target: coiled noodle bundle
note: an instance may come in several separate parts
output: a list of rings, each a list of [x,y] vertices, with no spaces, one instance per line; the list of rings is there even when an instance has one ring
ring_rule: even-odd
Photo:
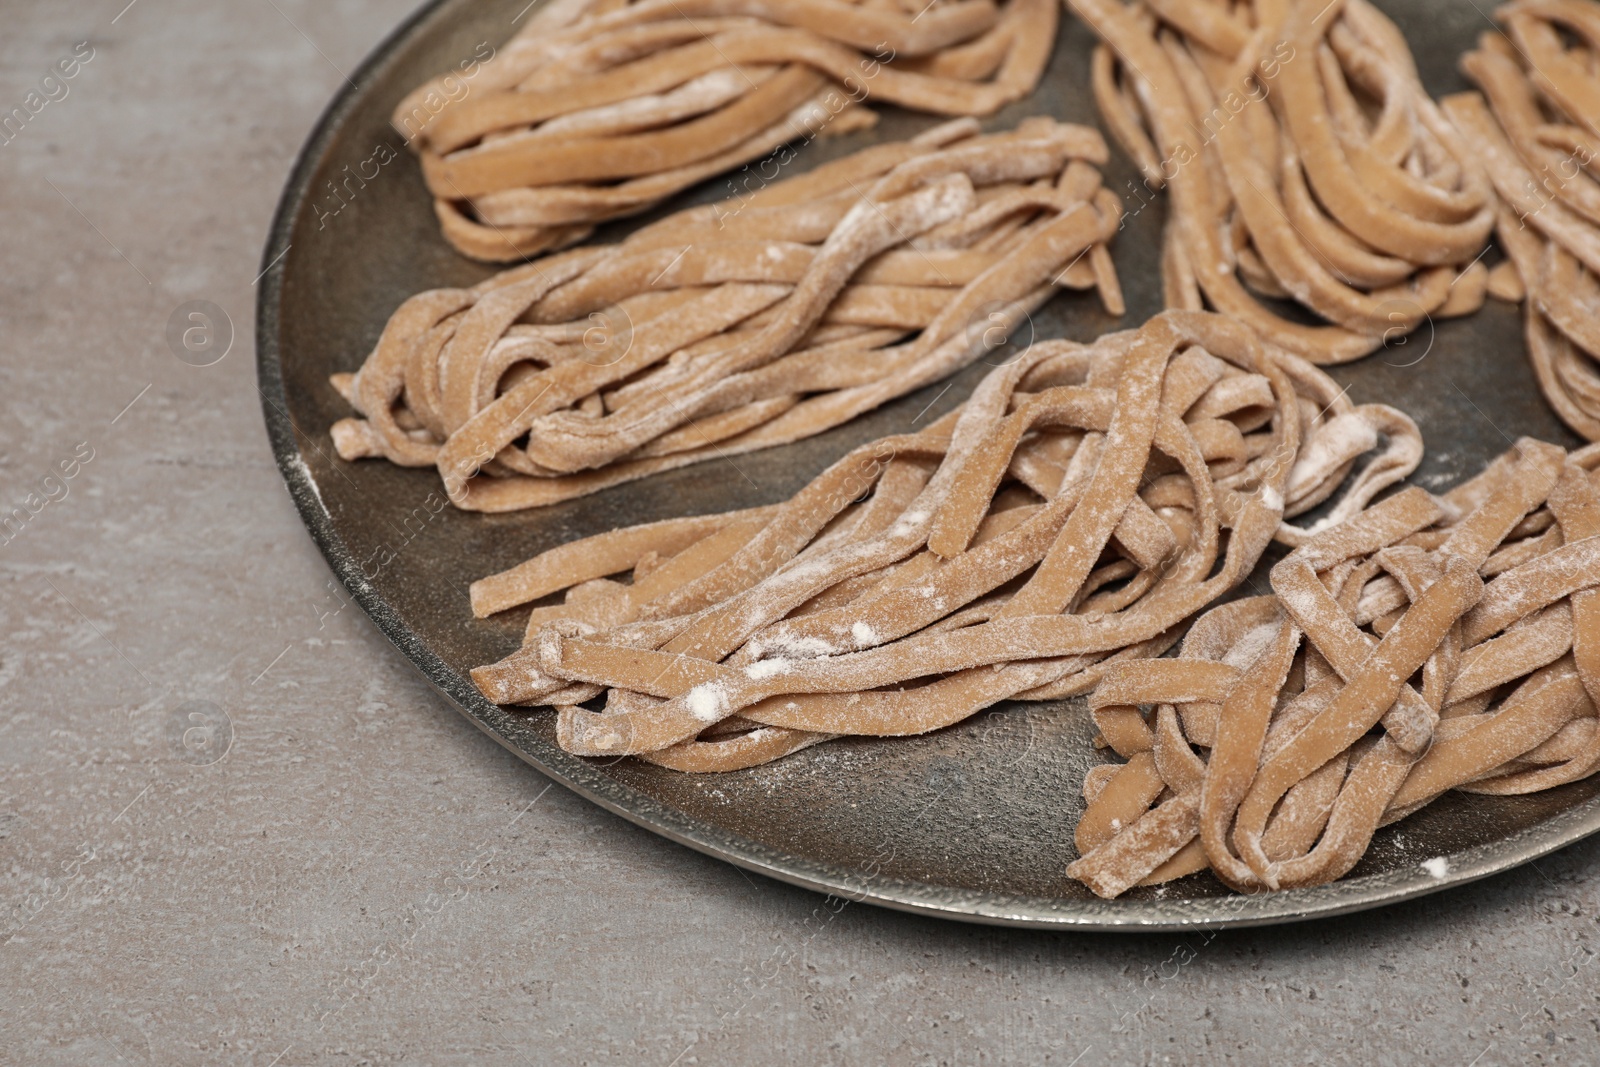
[[[1479,148],[1502,201],[1496,231],[1511,266],[1503,267],[1506,297],[1525,300],[1527,355],[1548,402],[1567,425],[1591,442],[1600,438],[1600,283],[1600,4],[1589,0],[1521,0],[1496,11],[1507,32],[1484,34],[1479,50],[1464,55],[1461,66],[1483,91],[1445,99],[1445,112]]]
[[[1067,871],[1104,897],[1208,868],[1235,890],[1261,891],[1319,884],[1341,877],[1363,856],[1375,829],[1412,813],[1450,789],[1496,795],[1527,793],[1570,782],[1600,770],[1600,476],[1600,447],[1576,452],[1524,438],[1480,475],[1438,499],[1413,487],[1306,541],[1272,570],[1273,594],[1216,607],[1194,623],[1177,658],[1109,669],[1089,702],[1105,742],[1128,762],[1093,769],[1083,787],[1088,805],[1075,833],[1081,857]]]
[[[1167,188],[1170,198],[1163,256],[1165,301],[1169,307],[1212,308],[1248,324],[1266,339],[1319,365],[1362,357],[1428,318],[1470,313],[1483,302],[1487,271],[1478,261],[1494,221],[1493,191],[1468,148],[1421,86],[1405,41],[1393,24],[1365,0],[1254,0],[1242,4],[1208,0],[1067,0],[1102,38],[1093,66],[1095,92],[1105,124],[1139,165],[1150,189]],[[1313,325],[1284,317],[1257,298],[1291,298],[1327,321]]]
[[[782,505],[626,528],[571,543],[473,585],[473,610],[483,616],[566,590],[563,603],[533,608],[523,649],[472,674],[490,700],[559,707],[558,740],[570,752],[591,756],[633,755],[680,770],[723,770],[756,764],[843,734],[898,736],[936,730],[1003,699],[1051,699],[1084,692],[1112,662],[1158,655],[1176,641],[1188,618],[1244,579],[1274,535],[1295,544],[1311,534],[1283,521],[1329,498],[1383,433],[1388,441],[1346,488],[1326,521],[1337,522],[1416,467],[1422,444],[1410,419],[1383,405],[1353,406],[1329,378],[1296,357],[1270,353],[1244,328],[1212,313],[1166,312],[1136,331],[1108,335],[1091,345],[1042,341],[987,376],[964,406],[923,431],[885,438],[849,453]],[[600,712],[578,706],[605,694]]]
[[[1054,0],[957,0],[932,4],[899,0],[556,0],[540,6],[514,38],[468,82],[449,74],[419,87],[398,106],[393,122],[418,152],[446,239],[466,255],[490,261],[513,260],[580,241],[597,222],[641,211],[690,186],[761,157],[785,143],[859,128],[875,120],[862,102],[881,101],[944,116],[985,116],[1033,91],[1053,49],[1059,14]]]
[[[380,456],[407,466],[437,466],[452,503],[466,510],[503,511],[549,504],[667,469],[805,438],[947,375],[988,352],[1061,285],[1099,288],[1109,307],[1120,313],[1122,300],[1105,246],[1118,228],[1121,204],[1099,184],[1105,145],[1096,131],[1036,117],[1009,133],[979,135],[974,120],[955,120],[908,142],[882,144],[768,188],[733,208],[726,203],[680,211],[615,245],[577,248],[501,273],[474,288],[422,292],[399,307],[357,375],[336,375],[333,382],[362,416],[335,423],[332,437],[341,458]]]

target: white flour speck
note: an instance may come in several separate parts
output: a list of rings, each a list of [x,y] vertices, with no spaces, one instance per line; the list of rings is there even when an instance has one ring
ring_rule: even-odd
[[[1442,879],[1449,873],[1449,860],[1444,857],[1434,857],[1421,863],[1422,868],[1432,877],[1436,879]]]
[[[687,706],[692,715],[701,721],[714,722],[721,718],[727,703],[726,694],[720,686],[714,683],[707,683],[694,687],[687,695]]]
[[[788,672],[791,668],[791,661],[783,658],[773,658],[759,661],[748,666],[745,670],[746,676],[753,680],[760,680],[765,679]]]
[[[865,622],[857,621],[851,626],[851,635],[859,645],[871,645],[877,641],[877,635],[874,629]]]
[[[778,636],[763,643],[763,650],[770,649],[787,654],[787,658],[816,658],[830,656],[839,651],[829,642],[817,637],[806,637],[794,638]]]
[[[908,534],[929,517],[928,512],[920,509],[903,513],[891,528],[891,535],[901,536]]]

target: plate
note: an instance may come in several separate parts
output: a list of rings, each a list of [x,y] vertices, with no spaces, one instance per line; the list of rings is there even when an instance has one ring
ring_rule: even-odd
[[[671,839],[757,872],[843,898],[962,920],[1035,927],[1122,930],[1260,925],[1356,911],[1432,892],[1514,867],[1600,830],[1600,777],[1532,796],[1499,798],[1452,795],[1379,834],[1353,874],[1332,885],[1272,894],[1236,896],[1207,872],[1103,902],[1066,876],[1084,772],[1098,757],[1082,700],[997,706],[957,726],[911,740],[838,740],[754,769],[718,775],[683,775],[637,762],[584,760],[559,749],[550,712],[492,706],[469,683],[465,672],[517,648],[525,613],[473,620],[466,591],[470,582],[558,544],[621,525],[781,501],[853,446],[934,418],[959,403],[987,369],[981,364],[826,434],[789,446],[674,471],[541,511],[491,516],[459,513],[446,505],[436,472],[334,458],[328,428],[349,410],[327,382],[330,372],[356,370],[396,305],[423,288],[472,285],[492,271],[455,254],[439,236],[417,163],[387,122],[394,105],[414,85],[507,40],[528,0],[442,0],[424,8],[383,42],[329,105],[293,167],[263,255],[257,326],[259,384],[275,457],[309,531],[356,603],[461,713],[539,770],[603,807]],[[1403,407],[1420,423],[1429,452],[1414,480],[1437,490],[1480,468],[1521,433],[1575,444],[1543,403],[1525,360],[1518,310],[1493,303],[1469,320],[1430,324],[1384,352],[1333,372],[1357,402],[1380,400]],[[1165,203],[1145,189],[1127,160],[1115,152],[1105,182],[1126,199],[1127,219],[1112,248],[1130,308],[1123,320],[1105,315],[1091,294],[1063,293],[1032,317],[1032,336],[1084,339],[1138,323],[1160,309],[1158,250]],[[1454,60],[1489,24],[1476,7],[1440,0],[1400,0],[1384,6],[1406,32],[1432,93],[1463,90]],[[1087,74],[1092,34],[1069,17],[1039,91],[986,122],[1006,129],[1030,113],[1095,124]],[[938,120],[889,109],[875,130],[809,144],[789,167],[796,173],[879,140],[910,136]],[[596,239],[613,240],[661,213],[728,195],[728,179],[719,177],[644,218],[605,227]],[[1447,856],[1448,872],[1435,878],[1422,863]]]

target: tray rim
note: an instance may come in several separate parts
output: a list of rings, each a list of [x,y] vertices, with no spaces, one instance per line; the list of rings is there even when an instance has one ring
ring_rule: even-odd
[[[378,629],[460,714],[536,770],[604,809],[662,837],[750,871],[852,903],[865,902],[908,913],[988,925],[1092,932],[1163,932],[1267,926],[1337,916],[1411,900],[1514,869],[1600,832],[1600,794],[1505,838],[1448,854],[1449,870],[1441,879],[1418,867],[1395,869],[1305,889],[1224,897],[1080,901],[954,888],[923,882],[872,876],[776,850],[670,807],[558,749],[534,752],[494,726],[493,719],[506,715],[436,654],[364,577],[325,506],[300,447],[284,384],[278,323],[284,313],[281,263],[287,260],[295,220],[309,194],[311,177],[347,118],[368,91],[370,79],[446,10],[471,0],[426,0],[374,46],[327,103],[297,154],[275,209],[262,254],[255,315],[257,386],[274,459],[302,521],[334,574]]]

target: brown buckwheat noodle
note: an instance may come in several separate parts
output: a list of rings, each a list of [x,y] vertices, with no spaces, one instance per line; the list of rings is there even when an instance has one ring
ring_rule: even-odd
[[[1444,110],[1479,151],[1502,200],[1496,232],[1509,261],[1498,268],[1496,294],[1512,300],[1525,299],[1527,354],[1546,399],[1566,424],[1589,441],[1600,440],[1600,282],[1600,4],[1590,0],[1520,0],[1495,11],[1506,31],[1483,34],[1479,50],[1464,55],[1461,67],[1483,92],[1445,99]]]
[[[410,298],[395,312],[359,372],[332,381],[361,416],[336,422],[332,437],[341,458],[382,457],[406,466],[436,466],[457,508],[502,512],[560,501],[663,470],[805,438],[939,379],[985,354],[1060,286],[1097,287],[1109,311],[1120,315],[1123,302],[1105,245],[1119,227],[1121,203],[1099,183],[1106,147],[1093,129],[1032,117],[1008,133],[979,135],[974,119],[955,120],[909,141],[882,144],[768,187],[743,201],[687,209],[641,229],[619,244],[572,249],[499,274],[470,289],[433,290]]]
[[[863,101],[881,101],[942,116],[984,116],[1032,92],[1052,51],[1059,14],[1055,0],[955,0],[931,5],[923,0],[556,0],[538,7],[514,38],[467,81],[449,74],[417,88],[396,109],[393,122],[418,152],[444,234],[457,249],[480,260],[509,261],[581,241],[597,222],[641,211],[694,184],[753,161],[790,142],[861,128],[876,120]]]
[[[1325,524],[1359,513],[1377,491],[1405,477],[1421,458],[1421,440],[1409,418],[1383,405],[1354,406],[1332,381],[1305,361],[1263,346],[1251,331],[1216,314],[1170,310],[1137,330],[1107,335],[1092,345],[1041,341],[986,377],[963,407],[922,431],[892,436],[855,449],[783,504],[615,530],[563,546],[472,585],[473,610],[482,617],[566,590],[562,603],[533,608],[523,648],[472,676],[494,702],[556,706],[560,744],[581,756],[633,755],[680,770],[715,771],[754,765],[840,735],[902,736],[941,728],[1005,698],[1052,699],[1085,691],[1118,661],[1159,655],[1175,642],[1188,618],[1244,579],[1274,535],[1292,545],[1324,536],[1284,522],[1334,494],[1361,457],[1378,452],[1348,484]],[[578,706],[604,694],[601,711]]]
[[[1365,0],[1136,0],[1067,0],[1102,38],[1092,65],[1093,87],[1106,126],[1140,166],[1148,188],[1170,190],[1170,213],[1164,236],[1163,276],[1166,306],[1195,309],[1207,306],[1247,324],[1276,344],[1319,365],[1358,359],[1425,320],[1472,312],[1483,302],[1487,270],[1478,262],[1496,215],[1491,186],[1461,137],[1422,88],[1405,42],[1393,24]],[[1260,301],[1262,297],[1293,299],[1326,321],[1311,325],[1285,318]]]
[[[1450,790],[1501,795],[1527,793],[1577,780],[1600,768],[1600,489],[1600,446],[1573,452],[1525,438],[1482,473],[1439,499],[1412,487],[1307,540],[1271,571],[1272,594],[1217,607],[1193,623],[1177,658],[1107,668],[1089,703],[1104,740],[1127,763],[1096,767],[1083,785],[1088,805],[1075,833],[1080,857],[1067,871],[1104,897],[1208,868],[1239,891],[1273,890],[1332,882],[1361,860],[1376,828],[1405,817]]]

